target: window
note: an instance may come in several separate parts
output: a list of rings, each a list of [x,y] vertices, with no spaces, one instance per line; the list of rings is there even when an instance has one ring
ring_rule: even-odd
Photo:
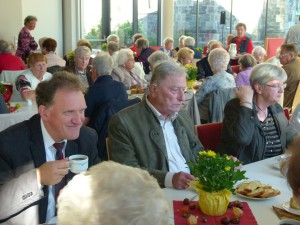
[[[157,44],[158,23],[158,0],[150,0],[146,1],[144,0],[139,0],[138,3],[138,33],[142,33],[149,41],[150,46],[156,46]]]
[[[102,13],[102,0],[85,0],[81,2],[82,6],[82,30],[83,34],[82,36],[90,41],[92,45],[93,49],[101,49],[101,45],[104,40],[103,41],[102,30],[102,26],[101,22],[102,16],[101,11]]]
[[[115,0],[111,0],[111,32],[112,34],[116,34],[118,35],[120,39],[120,43],[119,44],[121,47],[124,46],[128,47],[131,46],[132,30],[133,7],[133,1]]]

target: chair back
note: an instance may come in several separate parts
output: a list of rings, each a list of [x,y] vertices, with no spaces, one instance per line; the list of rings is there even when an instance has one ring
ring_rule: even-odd
[[[13,88],[12,95],[10,99],[11,102],[22,102],[23,100],[19,91],[17,91],[16,87],[15,82],[18,76],[26,70],[13,71],[3,70],[1,74],[0,75],[0,81],[8,82],[13,84]]]
[[[231,67],[232,73],[234,73],[238,74],[240,71],[240,65],[232,65]]]
[[[217,147],[221,140],[221,135],[223,124],[222,122],[217,122],[219,123],[211,123],[200,125],[195,126],[196,132],[198,137],[204,148],[205,149],[216,151]]]
[[[224,109],[228,101],[236,97],[234,92],[234,88],[230,88],[226,89],[221,89],[211,92],[208,97],[209,99],[209,104],[208,108],[209,116],[209,123],[220,122],[222,122],[224,117]]]

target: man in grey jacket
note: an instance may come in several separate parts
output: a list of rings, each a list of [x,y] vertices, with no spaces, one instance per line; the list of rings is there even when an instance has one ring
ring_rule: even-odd
[[[149,94],[142,102],[121,111],[112,118],[109,124],[110,154],[111,159],[120,163],[142,168],[148,170],[158,181],[161,187],[173,187],[177,189],[183,189],[187,187],[187,183],[194,179],[186,162],[194,162],[196,156],[203,148],[200,142],[195,134],[192,122],[185,110],[181,110],[181,105],[185,98],[184,92],[186,88],[186,75],[184,69],[174,62],[164,61],[154,68],[149,89]]]

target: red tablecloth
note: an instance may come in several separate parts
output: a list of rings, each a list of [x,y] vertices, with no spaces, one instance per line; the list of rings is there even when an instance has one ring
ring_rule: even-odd
[[[226,213],[224,215],[220,216],[208,216],[202,213],[198,207],[194,210],[190,210],[191,214],[197,216],[199,216],[198,221],[198,225],[202,224],[212,225],[210,224],[218,225],[222,225],[221,222],[221,218],[228,216],[229,218],[232,214],[231,209],[228,209]],[[187,218],[182,217],[182,209],[187,206],[183,204],[183,201],[173,201],[174,217],[175,225],[187,225]],[[249,206],[246,202],[242,202],[243,206],[243,215],[240,219],[240,225],[256,225],[258,224]],[[202,222],[202,217],[206,218],[207,222],[206,223]],[[198,205],[196,201],[191,201],[191,203],[194,203]],[[232,225],[232,223],[229,224]]]

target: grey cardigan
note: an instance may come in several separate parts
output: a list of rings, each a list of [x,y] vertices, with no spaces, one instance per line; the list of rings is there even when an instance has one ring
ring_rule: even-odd
[[[239,99],[235,98],[228,102],[224,110],[225,116],[223,122],[224,126],[222,131],[221,142],[218,148],[219,152],[235,156],[245,164],[257,161],[264,159],[264,157],[266,142],[264,134],[261,125],[257,116],[255,108],[251,109],[239,105]],[[276,126],[278,129],[279,134],[283,151],[294,138],[297,134],[296,130],[291,126],[290,126],[282,108],[278,103],[276,103],[269,107],[274,118]]]
[[[151,110],[144,99],[142,102],[134,105],[123,110],[118,113],[110,120],[108,129],[110,144],[110,153],[111,159],[120,163],[142,168],[148,170],[158,181],[163,188],[166,174],[169,170],[167,152],[163,132],[158,120]],[[174,128],[183,157],[188,161],[194,162],[196,156],[203,148],[199,140],[195,134],[192,122],[185,110],[181,110],[173,123]]]

